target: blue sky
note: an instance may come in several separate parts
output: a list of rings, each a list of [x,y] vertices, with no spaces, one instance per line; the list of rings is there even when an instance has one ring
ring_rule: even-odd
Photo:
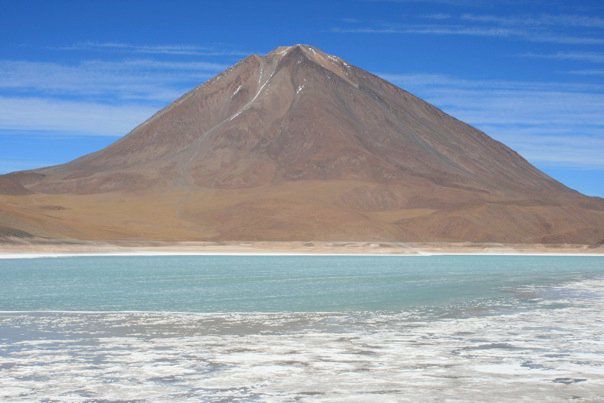
[[[0,173],[64,162],[109,144],[186,91],[203,82],[250,53],[265,53],[280,45],[309,43],[397,84],[514,148],[538,167],[571,187],[588,194],[604,196],[604,1],[518,0],[422,0],[274,1],[110,1],[0,1]]]

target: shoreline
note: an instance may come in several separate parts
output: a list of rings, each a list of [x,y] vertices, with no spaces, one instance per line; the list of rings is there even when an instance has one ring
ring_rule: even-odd
[[[565,253],[516,253],[512,252],[506,253],[428,253],[406,254],[360,254],[356,253],[346,254],[314,254],[302,253],[294,254],[276,253],[272,254],[266,253],[195,253],[156,253],[151,252],[147,253],[102,253],[94,254],[90,253],[76,254],[0,254],[0,260],[35,259],[40,259],[90,257],[182,257],[208,256],[271,257],[378,257],[422,257],[445,256],[517,256],[540,257],[603,257],[603,254]]]
[[[301,241],[281,242],[142,242],[126,241],[106,242],[68,241],[32,242],[18,240],[9,242],[0,242],[0,259],[14,259],[111,256],[116,257],[125,256],[363,256],[368,257],[391,256],[407,256],[411,257],[434,256],[604,256],[604,245],[593,246],[585,245],[503,244],[453,243],[412,243],[390,242],[305,242]]]

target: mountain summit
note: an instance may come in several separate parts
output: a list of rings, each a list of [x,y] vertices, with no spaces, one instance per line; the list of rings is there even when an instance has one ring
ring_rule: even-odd
[[[508,147],[390,83],[308,45],[297,45],[278,48],[264,56],[252,55],[175,101],[109,147],[63,165],[0,176],[0,231],[25,233],[41,236],[82,239],[199,240],[324,240],[455,241],[533,243],[596,243],[604,239],[604,200],[583,196],[545,175]]]

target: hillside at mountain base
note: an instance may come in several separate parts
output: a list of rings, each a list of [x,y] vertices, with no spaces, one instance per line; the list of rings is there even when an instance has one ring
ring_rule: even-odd
[[[264,56],[251,55],[208,82],[190,91],[110,146],[66,164],[0,176],[0,237],[39,237],[88,240],[241,241],[369,241],[547,243],[595,244],[604,240],[604,199],[583,196],[539,171],[510,148],[405,91],[365,71],[307,45],[280,47]]]

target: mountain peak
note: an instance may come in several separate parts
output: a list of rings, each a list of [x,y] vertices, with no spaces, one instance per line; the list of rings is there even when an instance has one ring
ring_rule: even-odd
[[[311,65],[319,66],[325,74],[333,74],[355,87],[359,86],[349,73],[352,66],[336,56],[328,54],[318,48],[304,44],[297,44],[289,46],[281,46],[275,49],[264,56],[259,56],[259,58],[270,65],[274,65],[277,67],[285,63],[286,64],[309,66],[308,64],[302,64],[303,61],[308,61],[312,63]]]
[[[333,63],[337,62],[341,63],[342,61],[339,57],[332,55],[326,53],[319,48],[304,44],[296,44],[289,46],[281,46],[269,52],[264,58],[277,58],[281,59],[291,54],[294,54],[322,64],[329,61]]]
[[[284,54],[289,52],[293,50],[298,50],[312,52],[316,53],[321,52],[319,53],[324,53],[319,49],[310,45],[304,44],[293,44],[295,45],[284,46],[280,46],[268,53],[271,54],[276,53],[280,54]]]

